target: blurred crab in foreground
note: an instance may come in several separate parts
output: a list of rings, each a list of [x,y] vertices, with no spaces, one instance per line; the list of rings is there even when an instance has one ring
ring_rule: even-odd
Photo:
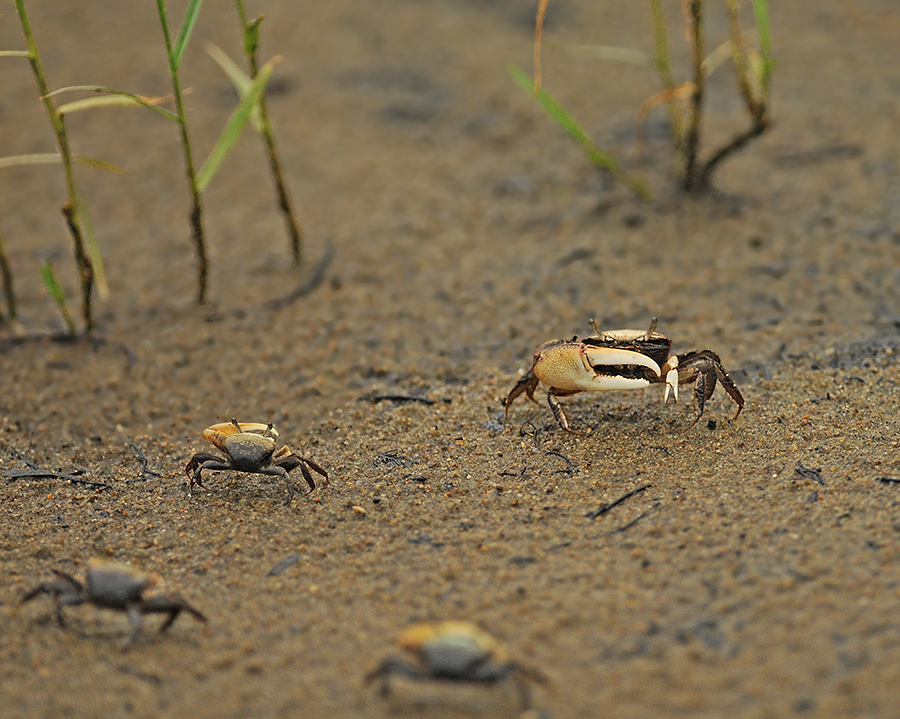
[[[33,588],[21,598],[19,605],[30,601],[40,594],[48,594],[54,601],[56,618],[59,626],[64,627],[65,622],[61,607],[88,603],[100,607],[125,612],[133,631],[126,644],[130,645],[139,636],[143,615],[154,613],[169,614],[158,631],[162,632],[170,627],[182,611],[186,611],[199,621],[207,623],[206,617],[190,605],[178,594],[147,594],[158,581],[158,577],[141,574],[121,563],[99,559],[91,559],[87,565],[85,582],[81,582],[64,572],[53,569],[54,578]]]
[[[459,693],[462,689],[471,687],[513,689],[514,697],[506,697],[507,711],[517,715],[531,707],[531,701],[529,681],[543,684],[548,681],[542,674],[512,661],[507,648],[486,632],[467,621],[450,620],[437,623],[417,623],[404,630],[396,641],[411,657],[389,657],[365,677],[367,683],[380,680],[379,692],[382,697],[390,697],[394,691],[393,680],[402,678],[416,683],[423,682],[448,685]],[[471,713],[481,716],[498,716],[500,712],[496,703],[491,710],[485,706],[486,696],[469,698]],[[463,703],[463,697],[459,695],[452,698],[444,697],[441,701],[445,704]],[[426,703],[424,699],[419,699],[419,704]]]
[[[717,354],[708,349],[676,355],[670,354],[671,339],[655,331],[657,322],[654,317],[649,330],[599,330],[594,321],[589,321],[595,336],[548,341],[536,350],[530,370],[520,378],[505,400],[506,417],[513,401],[524,392],[531,401],[540,381],[549,385],[547,400],[557,421],[564,430],[571,432],[567,418],[557,397],[569,396],[582,391],[612,390],[642,388],[657,383],[665,383],[664,403],[668,401],[670,392],[677,403],[679,384],[696,383],[694,391],[698,407],[697,415],[689,428],[698,422],[719,381],[738,407],[734,420],[740,413],[745,402],[742,395],[723,367]]]
[[[287,487],[288,494],[285,504],[289,505],[297,489],[290,480],[289,472],[299,467],[311,491],[316,487],[310,468],[322,476],[327,486],[328,473],[313,460],[297,455],[289,446],[283,446],[276,452],[276,439],[278,435],[272,424],[250,423],[239,423],[233,419],[228,423],[214,424],[202,432],[202,437],[210,442],[223,453],[225,457],[207,453],[197,453],[187,462],[185,469],[190,479],[188,495],[191,496],[194,484],[202,487],[201,470],[227,470],[283,477]]]

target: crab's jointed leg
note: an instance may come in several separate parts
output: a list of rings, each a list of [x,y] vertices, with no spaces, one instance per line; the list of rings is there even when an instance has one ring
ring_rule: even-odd
[[[690,426],[696,424],[702,416],[706,402],[712,397],[718,381],[722,382],[722,386],[738,407],[733,419],[737,419],[744,407],[744,399],[740,391],[724,369],[717,354],[709,350],[689,352],[678,356],[679,364],[679,378],[681,382],[689,384],[696,382],[695,391],[698,407],[698,414]]]

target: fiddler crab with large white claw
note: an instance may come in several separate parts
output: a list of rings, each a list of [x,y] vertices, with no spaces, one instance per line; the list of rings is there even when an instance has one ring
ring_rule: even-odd
[[[513,401],[524,392],[535,403],[534,393],[541,381],[549,386],[547,400],[556,420],[563,429],[573,434],[558,398],[572,395],[584,391],[616,390],[642,388],[659,383],[665,383],[664,404],[672,396],[674,403],[678,398],[679,384],[695,384],[694,392],[698,407],[697,415],[689,427],[697,423],[703,414],[705,406],[719,382],[737,405],[736,420],[744,405],[744,398],[721,364],[720,356],[708,349],[676,355],[670,353],[671,339],[656,331],[657,321],[654,317],[649,330],[600,330],[593,319],[589,323],[595,336],[550,341],[537,348],[532,366],[511,390],[505,401],[506,417]]]
[[[508,649],[491,635],[470,622],[461,620],[448,620],[435,623],[424,622],[411,625],[400,634],[396,643],[409,655],[388,657],[366,676],[366,683],[380,679],[379,693],[386,698],[392,693],[391,678],[399,677],[418,682],[441,682],[474,685],[495,685],[511,680],[516,691],[521,710],[530,709],[530,683],[547,684],[547,679],[539,671],[528,668],[512,660]]]
[[[81,582],[65,572],[53,570],[54,578],[31,589],[20,600],[19,605],[30,601],[41,594],[48,594],[54,602],[56,619],[60,627],[66,626],[61,607],[89,604],[126,613],[132,628],[132,633],[125,646],[127,647],[138,638],[144,614],[159,613],[168,615],[158,631],[162,632],[170,627],[182,611],[189,613],[197,620],[206,623],[206,617],[186,602],[180,595],[171,593],[163,594],[149,592],[160,581],[157,576],[139,573],[125,564],[101,559],[92,559],[87,564],[85,581]]]
[[[310,468],[324,478],[324,485],[328,485],[328,475],[325,469],[309,458],[298,455],[286,445],[277,450],[275,438],[278,434],[272,424],[252,423],[239,423],[232,418],[231,422],[215,424],[204,430],[201,435],[223,453],[226,457],[202,452],[192,456],[185,466],[189,479],[188,495],[191,496],[194,484],[202,487],[201,470],[235,471],[281,477],[285,480],[288,494],[285,504],[289,505],[297,489],[290,480],[289,473],[299,467],[311,491],[316,487]]]

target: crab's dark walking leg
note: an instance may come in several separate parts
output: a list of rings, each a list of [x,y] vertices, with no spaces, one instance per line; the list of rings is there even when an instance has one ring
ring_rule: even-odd
[[[179,595],[175,595],[151,597],[143,601],[141,605],[141,612],[145,614],[152,613],[167,613],[168,615],[158,631],[161,633],[167,630],[177,618],[182,611],[186,611],[200,621],[204,623],[208,621],[206,616],[191,606]]]
[[[285,481],[288,494],[285,504],[286,506],[291,504],[293,496],[296,492],[296,488],[290,480],[288,469],[281,465],[273,465],[273,466],[262,468],[257,471],[257,473],[272,476],[282,477]]]
[[[84,585],[69,574],[56,570],[52,570],[56,578],[51,582],[41,584],[27,592],[18,603],[20,605],[30,601],[40,594],[46,594],[50,596],[54,603],[55,616],[59,627],[66,627],[65,619],[62,610],[62,605],[73,606],[82,604],[87,601]]]
[[[539,404],[535,398],[534,393],[539,384],[539,380],[530,369],[529,372],[521,377],[508,395],[505,401],[505,421],[508,421],[508,414],[511,404],[524,392],[531,401]]]
[[[584,434],[580,431],[571,429],[569,426],[568,421],[561,404],[555,397],[564,397],[576,394],[581,390],[562,390],[557,388],[551,387],[548,391],[547,397],[548,403],[558,423],[564,430],[573,434]]]
[[[198,453],[193,456],[186,465],[185,469],[190,479],[188,496],[192,496],[192,490],[194,485],[202,487],[201,472],[203,469],[212,470],[228,470],[232,467],[221,457],[205,453]]]
[[[310,491],[315,488],[315,483],[311,475],[306,470],[307,466],[319,474],[324,478],[326,486],[329,482],[329,478],[326,470],[311,459],[303,457],[302,460],[301,470],[307,482],[310,486]]]
[[[678,366],[679,382],[686,384],[697,382],[694,391],[698,407],[698,414],[690,426],[694,426],[702,416],[707,401],[712,397],[718,380],[729,395],[739,407],[733,419],[737,418],[743,409],[744,401],[742,394],[724,369],[717,354],[709,350],[689,352],[678,356]]]
[[[403,677],[413,680],[421,680],[431,678],[417,667],[409,662],[398,658],[390,658],[383,661],[378,668],[366,675],[365,680],[367,684],[379,679],[379,687],[378,692],[380,696],[385,697],[389,696],[390,692],[390,679],[394,674]]]
[[[712,397],[716,384],[716,378],[715,373],[708,373],[701,370],[697,375],[694,391],[697,405],[697,414],[695,418],[688,428],[689,429],[695,425],[699,421],[703,414],[706,401]]]
[[[736,419],[740,415],[744,405],[744,399],[741,393],[733,381],[721,365],[717,364],[715,367],[717,377],[721,382],[724,389],[738,406],[737,411],[732,419]]]

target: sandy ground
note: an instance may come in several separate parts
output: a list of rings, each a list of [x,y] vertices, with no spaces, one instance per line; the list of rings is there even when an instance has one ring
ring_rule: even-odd
[[[98,306],[96,340],[20,340],[8,322],[0,331],[0,475],[32,465],[64,477],[2,478],[0,530],[0,716],[370,717],[388,709],[363,676],[393,651],[393,637],[410,622],[462,617],[485,627],[507,644],[516,660],[550,677],[533,702],[554,717],[892,717],[900,681],[900,458],[900,141],[900,16],[893,0],[774,2],[774,130],[716,174],[717,198],[679,198],[660,118],[651,118],[649,150],[639,170],[658,195],[644,206],[592,170],[576,147],[508,80],[506,63],[530,67],[532,4],[454,0],[335,1],[327,3],[266,3],[263,53],[283,55],[270,105],[290,184],[307,232],[305,266],[292,270],[259,141],[245,136],[204,197],[211,256],[210,307],[196,308],[186,197],[175,128],[153,113],[115,108],[70,117],[74,150],[126,166],[125,176],[78,170],[102,246],[112,295]],[[678,352],[708,347],[718,352],[747,400],[742,416],[720,390],[696,426],[689,391],[678,405],[663,406],[660,389],[564,399],[573,426],[594,431],[578,437],[559,431],[547,406],[518,401],[503,425],[502,401],[542,341],[584,333],[592,316],[605,328],[646,327],[654,315]],[[650,50],[644,5],[558,0],[547,21],[546,87],[630,166],[635,109],[658,88],[646,70],[571,55],[569,45],[612,44]],[[168,83],[153,2],[113,15],[100,2],[63,12],[54,1],[28,2],[52,87],[91,83],[162,96]],[[184,616],[162,637],[148,631],[125,653],[126,618],[89,607],[70,609],[68,630],[57,629],[49,600],[14,609],[23,593],[58,569],[80,576],[94,556],[114,558],[160,574],[211,619],[207,628]],[[77,288],[60,207],[64,192],[58,168],[40,165],[0,173],[0,224],[13,264],[23,326],[30,332],[57,331],[60,320],[40,284],[37,266],[49,254],[72,298]],[[231,418],[276,423],[281,439],[327,468],[332,482],[286,507],[280,479],[215,473],[188,499],[183,463],[203,446],[202,428]],[[235,103],[227,82],[202,47],[212,41],[238,57],[235,16],[208,3],[183,62],[197,155],[205,156]],[[0,63],[0,156],[53,149],[24,60]],[[728,70],[713,75],[705,124],[707,151],[746,123]],[[280,310],[264,305],[308,281],[330,246],[335,253],[315,291]],[[0,49],[24,48],[10,3],[0,10]],[[727,21],[717,7],[708,20],[709,46],[726,39]],[[682,35],[674,30],[675,59],[686,67]]]

